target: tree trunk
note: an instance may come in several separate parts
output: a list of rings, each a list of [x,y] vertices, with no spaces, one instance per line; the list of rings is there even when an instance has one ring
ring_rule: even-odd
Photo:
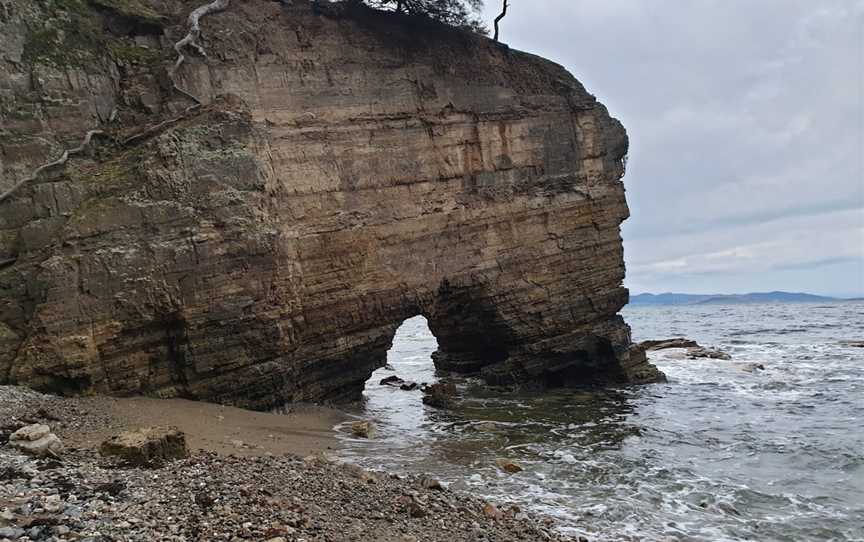
[[[499,21],[505,17],[507,13],[508,4],[508,0],[503,0],[503,4],[502,11],[494,20],[494,41],[499,42]]]

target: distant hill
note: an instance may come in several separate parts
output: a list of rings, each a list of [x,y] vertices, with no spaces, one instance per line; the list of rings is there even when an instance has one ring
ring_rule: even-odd
[[[660,294],[642,293],[643,294],[633,295],[630,298],[629,304],[634,305],[679,305],[694,304],[707,299],[714,297],[713,295],[684,294],[680,293],[664,293]]]
[[[645,293],[631,296],[630,305],[682,305],[705,304],[733,304],[778,302],[793,303],[824,302],[837,301],[837,298],[816,295],[804,293],[794,293],[778,291],[772,292],[762,292],[742,294],[695,294],[667,293],[657,294]]]

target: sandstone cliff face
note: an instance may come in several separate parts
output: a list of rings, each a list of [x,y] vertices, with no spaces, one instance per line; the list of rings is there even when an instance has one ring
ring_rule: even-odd
[[[0,0],[0,173],[0,192],[96,127],[106,131],[92,152],[29,183],[0,205],[0,380],[61,392],[177,395],[261,408],[296,400],[319,401],[356,398],[371,372],[383,364],[396,329],[408,316],[426,315],[440,346],[434,360],[441,369],[481,372],[489,382],[547,385],[653,381],[663,377],[631,343],[629,329],[617,312],[627,301],[619,225],[628,215],[621,178],[628,141],[623,127],[562,67],[452,30],[407,24],[393,16],[321,13],[304,1],[289,7],[263,0],[240,2],[202,22],[208,58],[191,57],[178,74],[181,84],[206,102],[195,114],[122,145],[126,137],[181,113],[190,103],[166,83],[172,43],[185,33],[184,18],[196,3],[153,0]]]

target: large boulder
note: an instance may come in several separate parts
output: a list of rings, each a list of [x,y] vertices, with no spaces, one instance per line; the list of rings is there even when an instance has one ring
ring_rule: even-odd
[[[165,427],[149,427],[134,431],[127,431],[111,437],[103,442],[100,447],[100,452],[103,456],[118,458],[129,464],[137,466],[147,466],[158,465],[168,461],[187,458],[189,453],[184,433],[175,428]]]
[[[457,393],[457,388],[453,383],[447,382],[439,382],[428,386],[423,389],[424,395],[422,399],[422,403],[428,406],[439,408],[449,408],[453,406],[454,399]]]

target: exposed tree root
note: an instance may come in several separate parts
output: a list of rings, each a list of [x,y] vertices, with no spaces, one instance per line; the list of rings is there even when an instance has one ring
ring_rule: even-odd
[[[172,83],[173,90],[186,97],[192,101],[197,105],[201,105],[201,102],[199,98],[178,86],[176,83]]]
[[[144,139],[168,126],[175,124],[186,118],[203,104],[200,98],[179,86],[176,81],[175,75],[186,59],[182,49],[186,47],[193,47],[202,56],[206,58],[206,51],[198,42],[201,33],[200,26],[200,19],[209,14],[225,10],[230,5],[230,0],[213,0],[212,2],[200,6],[191,12],[188,18],[189,30],[183,38],[174,44],[174,48],[177,53],[177,58],[169,74],[173,90],[195,103],[188,108],[180,115],[149,127],[142,131],[127,138],[122,142],[123,146],[132,144]]]
[[[0,195],[0,203],[8,198],[20,188],[27,183],[36,180],[43,171],[56,166],[64,165],[71,156],[81,153],[90,145],[92,138],[96,135],[106,135],[102,130],[92,130],[87,132],[81,144],[77,147],[71,149],[65,150],[59,158],[51,162],[45,164],[37,168],[30,176],[23,179],[4,193]]]
[[[186,57],[183,53],[184,47],[190,46],[196,49],[202,56],[206,57],[206,51],[199,45],[197,41],[200,35],[200,18],[209,14],[225,10],[230,5],[230,0],[213,0],[212,2],[202,5],[191,12],[188,18],[189,30],[187,34],[179,41],[175,43],[174,48],[178,55],[172,70],[172,77],[184,62]]]
[[[197,41],[200,36],[200,19],[209,14],[225,10],[230,5],[230,0],[214,0],[193,10],[188,17],[189,31],[182,39],[175,43],[174,48],[178,56],[169,74],[172,82],[173,90],[193,101],[194,105],[190,106],[179,116],[159,123],[127,138],[121,143],[125,146],[137,142],[168,126],[172,125],[186,118],[192,112],[202,105],[201,99],[177,85],[175,75],[177,71],[185,61],[184,48],[188,46],[197,50],[199,54],[206,57],[206,51]],[[58,159],[40,166],[29,176],[21,180],[4,193],[0,194],[0,203],[7,199],[28,182],[35,181],[42,172],[53,167],[64,165],[70,157],[80,153],[88,146],[95,135],[106,135],[102,130],[92,130],[87,132],[81,145],[72,149],[65,150]]]
[[[128,146],[148,137],[164,128],[175,124],[187,118],[190,113],[200,108],[200,104],[196,104],[186,109],[182,114],[174,118],[163,121],[147,128],[142,131],[128,137],[122,141],[122,146]]]

